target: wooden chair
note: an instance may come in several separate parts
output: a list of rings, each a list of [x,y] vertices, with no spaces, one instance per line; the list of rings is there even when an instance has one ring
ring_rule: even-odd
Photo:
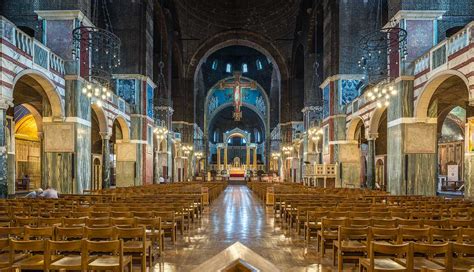
[[[339,218],[335,219],[331,218],[322,218],[321,226],[321,230],[318,231],[318,246],[319,244],[318,251],[320,247],[321,256],[324,257],[325,251],[327,245],[328,243],[331,247],[333,243],[333,241],[338,239],[338,230],[340,226],[346,226],[347,224],[347,219],[345,218]]]
[[[73,217],[69,218],[62,218],[62,226],[65,227],[71,227],[86,226],[87,222],[87,217]]]
[[[110,219],[110,223],[112,226],[119,227],[135,227],[136,225],[135,219],[133,217],[129,218],[122,217],[118,218],[115,218],[111,217]]]
[[[85,227],[85,237],[89,240],[112,240],[115,235],[115,228],[113,227],[107,227],[95,228]]]
[[[338,271],[342,271],[344,262],[344,260],[349,259],[358,261],[360,257],[365,257],[367,252],[366,247],[368,239],[368,235],[369,231],[368,227],[358,228],[352,227],[348,227],[340,226],[338,230],[338,240],[333,242],[333,265],[337,264],[336,263],[336,257],[337,255]]]
[[[394,244],[371,242],[369,248],[369,258],[360,259],[359,271],[384,271],[399,272],[412,271],[413,263],[413,257],[412,248],[409,243],[399,244],[394,245]],[[406,260],[406,265],[396,262],[393,258],[402,258],[401,254]],[[379,256],[380,253],[383,256]],[[393,256],[391,258],[388,256]]]
[[[177,225],[177,224],[175,220],[175,216],[174,211],[161,211],[159,212],[155,211],[154,213],[155,217],[160,217],[161,219],[161,227],[164,232],[169,234],[174,245],[175,243],[176,245]]]
[[[397,226],[397,220],[395,219],[376,218],[372,218],[371,221],[371,226],[374,227],[381,227],[396,228]]]
[[[397,218],[397,226],[402,227],[419,228],[421,228],[423,225],[423,221],[418,219],[403,219],[399,218],[398,220]]]
[[[398,242],[399,240],[399,228],[392,228],[380,227],[382,228],[374,227],[370,227],[369,230],[369,241],[368,243],[372,242],[372,241],[380,243],[385,243],[394,244]]]
[[[452,265],[453,271],[472,271],[472,270],[474,266],[474,260],[472,256],[474,256],[474,245],[470,244],[466,244],[458,243],[454,242],[453,244],[452,242],[452,251],[453,255],[452,260]],[[437,260],[442,263],[444,261],[442,260]],[[443,263],[444,265],[448,265],[449,264]]]
[[[164,249],[164,232],[161,228],[161,218],[141,218],[137,217],[136,219],[135,217],[136,224],[137,226],[141,226],[145,227],[145,231],[146,233],[147,239],[150,239],[152,243],[152,248],[153,250],[155,244],[159,249],[159,254],[161,255]]]
[[[0,227],[0,238],[14,238],[18,240],[23,239],[24,233],[24,227]]]
[[[450,243],[438,244],[411,243],[412,251],[414,255],[413,260],[413,269],[412,271],[416,272],[427,271],[444,271],[452,266],[451,260]],[[447,265],[441,265],[439,262],[440,258],[435,259],[438,255],[444,255],[444,261],[442,262]],[[395,260],[404,265],[406,265],[406,258],[399,258]]]
[[[93,211],[89,213],[89,217],[92,218],[105,218],[110,217],[110,212],[97,211]]]
[[[461,238],[463,243],[472,244],[474,244],[474,228],[461,228]]]
[[[83,244],[84,240],[64,241],[56,241],[46,240],[46,249],[45,260],[47,269],[52,270],[77,270],[84,271],[86,268],[84,264],[88,262],[82,260],[81,256]]]
[[[461,228],[452,229],[438,228],[430,228],[429,235],[429,243],[436,243],[443,242],[441,243],[448,242],[452,242],[456,241],[458,242],[462,242],[462,237]]]
[[[46,264],[44,260],[44,256],[46,248],[45,244],[45,240],[32,240],[22,241],[10,239],[10,245],[9,264],[11,268],[22,270],[42,270],[46,271]]]
[[[29,226],[33,226],[31,227],[37,226],[37,217],[21,217],[17,216],[13,218],[14,226],[20,226],[18,227]]]
[[[321,219],[328,214],[324,211],[308,211],[307,213],[307,217],[304,228],[304,232],[305,236],[306,244],[309,244],[311,237],[317,236],[317,232],[321,229]],[[319,248],[319,243],[318,246]]]
[[[111,211],[110,213],[110,217],[119,218],[131,218],[133,217],[133,213],[128,211]]]
[[[137,254],[141,260],[141,264],[142,272],[146,271],[147,256],[149,256],[150,268],[152,264],[152,250],[151,241],[147,240],[144,226],[136,228],[124,228],[116,227],[115,233],[116,235],[116,239],[120,239],[124,241],[123,248],[123,252],[126,254]]]
[[[351,218],[347,220],[349,221],[348,222],[349,226],[357,228],[366,227],[370,226],[371,224],[371,219],[367,218]]]
[[[58,241],[76,240],[80,240],[84,238],[85,234],[85,232],[84,227],[80,226],[81,227],[56,227],[55,232],[55,240]]]
[[[52,227],[40,227],[36,228],[27,226],[25,226],[23,239],[26,240],[36,240],[49,239],[53,239],[54,237],[54,228]]]
[[[10,267],[10,252],[9,254],[10,246],[9,244],[10,242],[8,238],[2,238],[4,239],[0,239],[0,269]],[[25,256],[17,256],[17,259],[14,261],[17,261]]]
[[[444,228],[448,228],[450,227],[448,219],[431,219],[429,220],[424,220],[423,223],[425,227],[429,227]]]
[[[52,218],[54,217],[48,218],[41,217],[37,219],[37,226],[40,227],[49,227],[60,226],[62,223],[62,218]]]
[[[399,243],[408,242],[406,241],[420,242],[424,242],[428,243],[430,240],[430,229],[428,228],[416,228],[400,227],[399,230]]]
[[[71,213],[70,211],[69,218],[85,218],[89,216],[89,212],[85,211],[72,211]]]
[[[110,225],[110,218],[108,217],[104,217],[100,218],[88,218],[86,223],[87,227],[109,227]]]
[[[85,240],[82,254],[83,258],[83,265],[86,266],[88,270],[111,270],[124,271],[124,268],[128,266],[128,271],[131,272],[132,270],[132,256],[124,256],[123,251],[123,240],[101,241],[93,241]],[[91,257],[95,257],[92,261],[87,264],[86,263]],[[102,255],[103,253],[107,253],[107,255]]]
[[[474,226],[473,221],[469,219],[449,219],[449,223],[450,227],[455,228],[459,228],[457,227],[464,228],[473,228]]]

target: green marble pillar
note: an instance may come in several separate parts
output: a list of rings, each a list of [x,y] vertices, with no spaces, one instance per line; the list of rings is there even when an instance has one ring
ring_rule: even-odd
[[[8,106],[6,104],[0,107],[0,123],[1,121],[0,130],[0,197],[5,199],[8,195],[8,154],[7,150],[6,131],[6,111]]]
[[[101,133],[102,141],[102,188],[110,188],[110,141],[109,143],[110,135]]]
[[[369,138],[368,143],[367,164],[367,187],[373,189],[374,189],[375,185],[375,138]]]

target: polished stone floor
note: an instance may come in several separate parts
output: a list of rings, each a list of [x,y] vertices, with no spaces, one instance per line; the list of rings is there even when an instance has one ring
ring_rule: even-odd
[[[319,259],[314,242],[309,248],[305,248],[305,244],[303,238],[296,235],[295,231],[289,233],[280,223],[275,221],[271,207],[266,207],[245,185],[230,185],[206,210],[200,222],[196,223],[189,233],[179,238],[175,247],[169,241],[164,253],[159,262],[154,265],[153,271],[189,271],[234,243],[238,241],[259,254],[277,266],[283,271],[330,271],[337,270],[332,267],[331,252],[327,253],[324,259]],[[349,264],[346,270],[354,272],[355,266]]]

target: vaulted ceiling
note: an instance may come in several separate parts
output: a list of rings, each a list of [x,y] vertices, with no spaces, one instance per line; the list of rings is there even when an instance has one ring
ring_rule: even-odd
[[[221,32],[238,29],[242,29],[260,34],[268,39],[287,57],[291,56],[292,40],[294,36],[300,0],[261,0],[257,1],[245,0],[175,0],[175,4],[178,15],[184,54],[189,59],[197,47],[206,40]]]

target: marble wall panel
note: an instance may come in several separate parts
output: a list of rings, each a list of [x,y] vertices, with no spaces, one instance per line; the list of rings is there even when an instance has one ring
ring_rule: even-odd
[[[426,195],[431,196],[436,195],[437,169],[437,163],[436,154],[411,154],[407,157],[409,158],[408,169],[409,174],[408,185],[408,194],[417,195]]]
[[[117,146],[117,161],[136,161],[137,159],[137,144],[133,143],[118,143]]]
[[[341,165],[340,171],[342,171],[342,187],[357,188],[361,187],[360,186],[360,163],[356,162],[342,162],[342,167]],[[340,187],[340,184],[336,183],[336,187]]]
[[[404,152],[409,154],[412,153],[428,153],[432,154],[436,152],[437,130],[436,124],[416,123],[418,124],[405,124],[404,147]]]
[[[75,165],[75,175],[73,193],[82,193],[86,189],[90,189],[91,183],[91,167],[92,161],[91,154],[91,128],[87,126],[80,124],[76,124],[76,136]]]
[[[116,166],[117,164],[116,171],[116,186],[119,187],[125,187],[134,186],[135,184],[134,179],[135,181],[135,169],[136,163],[131,161],[117,161]]]
[[[388,191],[392,194],[405,194],[404,168],[405,164],[405,160],[403,152],[403,137],[402,139],[403,131],[403,125],[396,125],[398,126],[388,127],[387,148],[387,187]]]

